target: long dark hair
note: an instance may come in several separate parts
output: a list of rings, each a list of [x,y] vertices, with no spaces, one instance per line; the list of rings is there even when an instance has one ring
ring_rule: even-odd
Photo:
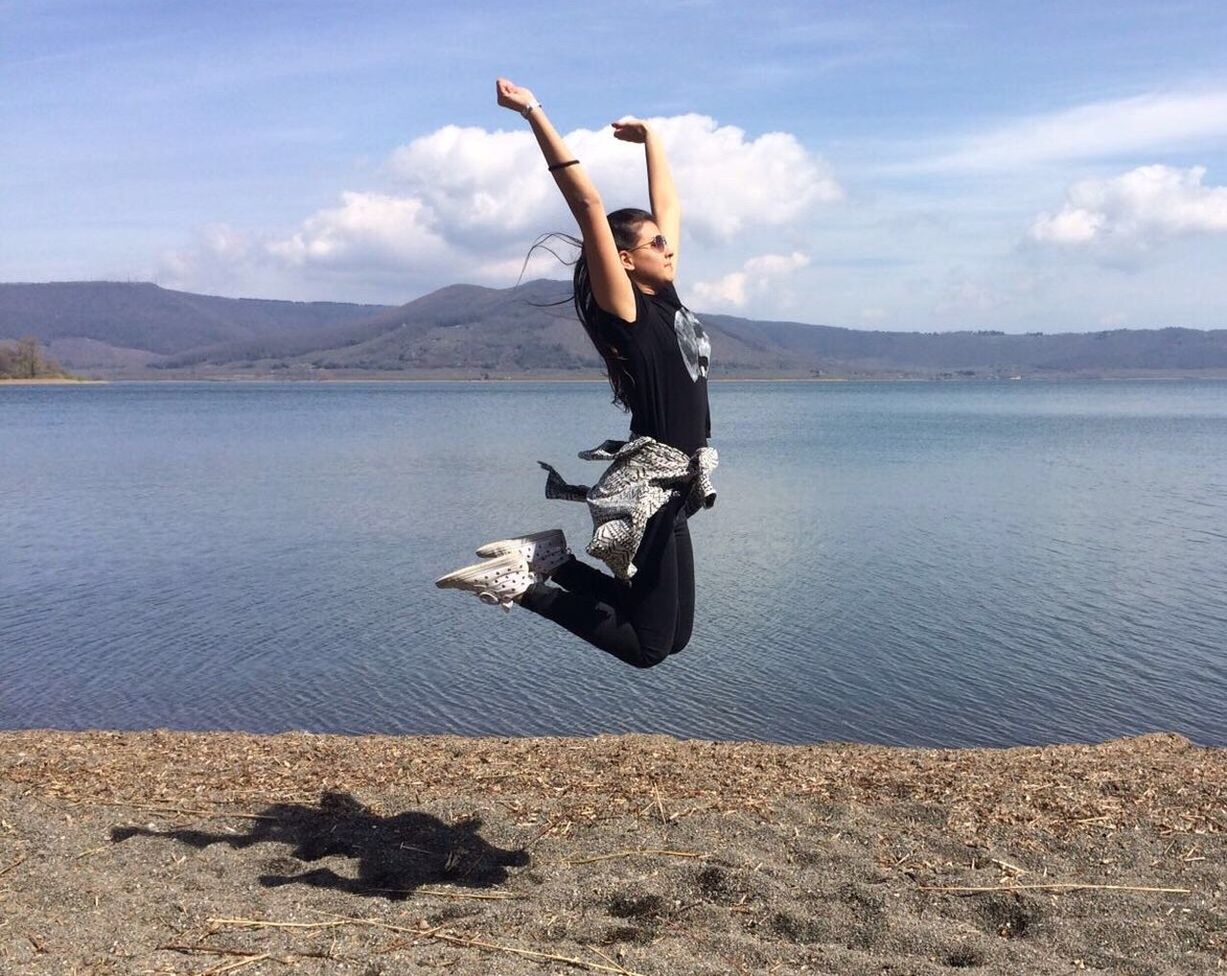
[[[538,247],[546,250],[573,267],[573,305],[581,324],[605,364],[608,378],[613,394],[613,401],[629,412],[631,408],[626,386],[633,381],[624,365],[626,358],[619,349],[604,338],[599,327],[599,316],[603,313],[596,302],[592,289],[582,240],[569,234],[553,233],[545,235],[532,245],[524,263]],[[636,208],[623,208],[607,214],[607,219],[618,251],[629,250],[635,246],[642,223],[656,219],[650,212]],[[561,240],[576,247],[580,253],[573,262],[564,261],[548,244],[554,240]]]

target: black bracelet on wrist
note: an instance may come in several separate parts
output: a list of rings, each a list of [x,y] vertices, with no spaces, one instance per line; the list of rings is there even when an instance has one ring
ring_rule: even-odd
[[[556,163],[548,166],[548,170],[552,172],[580,163],[579,159],[573,159],[568,161]]]

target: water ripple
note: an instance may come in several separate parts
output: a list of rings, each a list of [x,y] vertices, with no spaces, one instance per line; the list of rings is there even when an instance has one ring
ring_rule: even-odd
[[[690,648],[649,673],[626,668],[523,610],[507,615],[430,584],[441,571],[470,561],[477,543],[527,529],[561,524],[576,542],[588,526],[584,507],[544,501],[537,457],[557,463],[569,477],[596,474],[574,454],[626,426],[591,384],[126,385],[0,391],[5,457],[0,482],[0,727],[150,727],[530,734],[661,731],[685,737],[971,745],[1099,739],[1162,727],[1206,743],[1227,744],[1226,626],[1227,383],[1046,385],[713,384],[713,418],[722,459],[718,508],[693,520],[700,607]],[[517,417],[515,438],[500,420]]]

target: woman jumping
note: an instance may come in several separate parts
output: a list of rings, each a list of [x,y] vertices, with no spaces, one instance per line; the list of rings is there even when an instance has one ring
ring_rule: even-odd
[[[489,559],[441,577],[435,584],[475,592],[485,602],[509,607],[516,602],[629,664],[646,669],[686,647],[692,632],[695,594],[689,515],[715,502],[709,478],[717,453],[707,445],[710,429],[707,383],[710,343],[697,318],[681,304],[674,286],[681,218],[679,201],[659,138],[642,120],[612,123],[615,138],[645,146],[651,212],[627,208],[606,214],[599,193],[529,90],[500,78],[497,83],[498,104],[521,114],[529,122],[550,170],[580,229],[583,249],[574,269],[574,303],[580,322],[604,361],[615,401],[631,414],[630,441],[608,441],[580,457],[611,462],[594,487],[567,485],[550,466],[546,497],[587,501],[594,521],[594,535],[586,550],[609,565],[612,576],[574,558],[557,529],[483,545],[476,553]]]

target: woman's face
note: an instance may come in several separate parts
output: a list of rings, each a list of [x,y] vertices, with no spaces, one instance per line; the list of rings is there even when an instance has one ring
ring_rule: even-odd
[[[674,244],[664,239],[656,223],[652,221],[644,221],[639,228],[636,242],[634,246],[621,252],[623,264],[632,280],[650,293],[674,281]]]

